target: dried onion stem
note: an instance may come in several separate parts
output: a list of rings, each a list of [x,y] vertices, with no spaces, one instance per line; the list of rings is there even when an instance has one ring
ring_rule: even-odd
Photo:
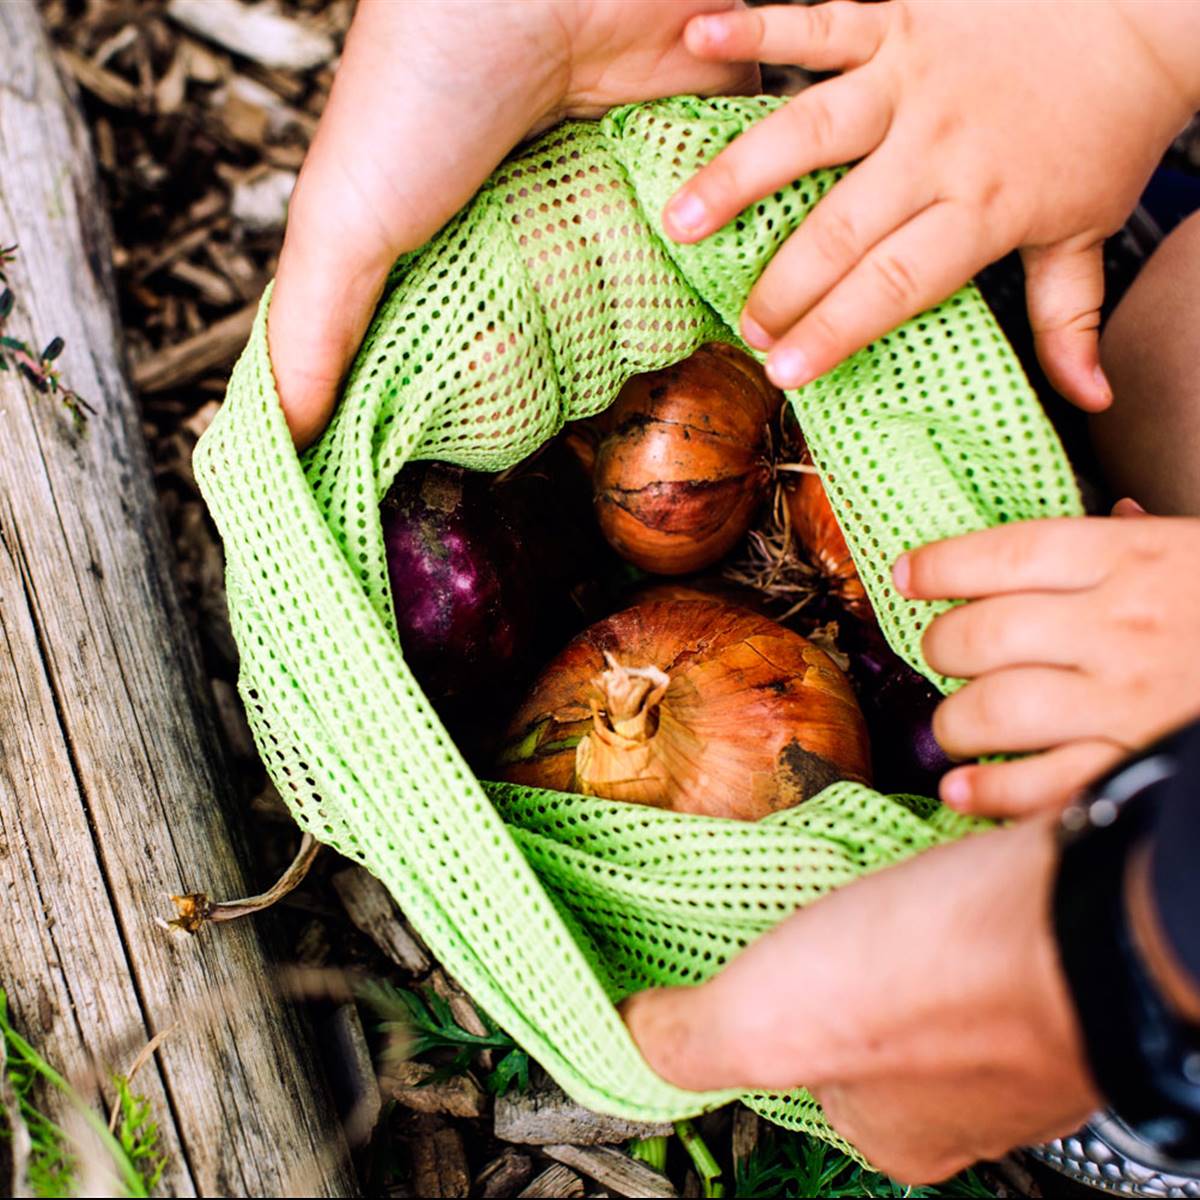
[[[321,847],[311,834],[305,833],[295,859],[271,888],[261,894],[236,900],[214,902],[203,892],[169,896],[177,909],[177,916],[172,920],[159,922],[168,930],[195,934],[204,924],[229,921],[267,909],[295,889],[305,878]]]
[[[792,535],[788,509],[784,502],[782,485],[777,482],[771,506],[757,528],[750,531],[741,554],[730,562],[722,571],[722,577],[731,583],[754,589],[776,605],[784,607],[784,611],[774,619],[784,622],[802,610],[821,592],[821,577],[819,572],[798,555]]]

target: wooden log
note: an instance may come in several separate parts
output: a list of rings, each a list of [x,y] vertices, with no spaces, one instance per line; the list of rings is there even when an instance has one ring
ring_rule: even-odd
[[[296,1013],[276,995],[259,927],[250,921],[173,939],[156,922],[170,911],[166,895],[203,888],[219,898],[246,894],[244,841],[197,654],[173,584],[169,545],[154,493],[137,411],[122,370],[108,231],[85,129],[60,80],[32,0],[9,0],[0,7],[0,245],[18,242],[19,258],[6,269],[18,301],[7,331],[39,346],[56,334],[66,338],[63,377],[96,411],[78,431],[60,403],[12,372],[0,373],[0,895],[5,899],[0,971],[15,1024],[94,1101],[155,1032],[179,1023],[135,1081],[149,1100],[168,1160],[160,1191],[177,1195],[352,1195],[356,1190],[340,1134]]]
[[[453,1074],[445,1078],[435,1079],[439,1069],[428,1063],[404,1060],[382,1066],[378,1084],[382,1092],[405,1107],[414,1111],[444,1115],[461,1118],[478,1118],[486,1114],[488,1097],[474,1077],[468,1073]]]
[[[341,900],[348,916],[361,931],[368,935],[389,958],[410,973],[419,976],[429,971],[431,962],[427,951],[406,926],[385,886],[361,867],[353,866],[336,873],[331,881]]]
[[[408,1142],[411,1158],[413,1194],[420,1197],[464,1198],[469,1195],[471,1180],[462,1136],[456,1128],[447,1127],[421,1131]]]
[[[757,1147],[760,1139],[761,1127],[761,1119],[751,1110],[739,1104],[733,1110],[731,1138],[731,1152],[735,1168],[745,1165]]]
[[[334,57],[335,47],[330,39],[279,12],[268,4],[250,5],[234,0],[170,0],[167,6],[167,15],[192,32],[266,67],[289,71],[305,71],[325,64]]]

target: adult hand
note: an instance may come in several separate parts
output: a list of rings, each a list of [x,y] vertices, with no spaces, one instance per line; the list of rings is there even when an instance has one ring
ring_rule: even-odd
[[[948,806],[998,818],[1068,803],[1080,788],[1125,754],[1200,713],[1200,519],[1144,516],[1130,500],[1121,502],[1114,518],[1062,518],[1002,526],[923,547],[900,558],[893,573],[897,588],[908,598],[969,600],[934,619],[924,636],[923,653],[930,666],[946,675],[972,680],[939,705],[932,724],[936,738],[951,756],[964,758],[1003,752],[1040,752],[1014,761],[959,767],[942,778],[941,797]]]
[[[687,48],[708,60],[785,62],[842,74],[808,89],[736,140],[675,195],[663,215],[668,234],[689,243],[708,236],[748,206],[810,170],[860,160],[817,206],[763,272],[745,306],[741,328],[748,343],[769,353],[767,370],[776,385],[796,388],[832,368],[849,354],[952,293],[985,265],[1020,246],[1026,270],[1028,307],[1041,361],[1054,387],[1083,408],[1101,410],[1112,398],[1099,364],[1097,333],[1103,286],[1101,242],[1123,223],[1162,153],[1200,102],[1200,5],[1087,0],[1047,5],[1028,0],[974,0],[969,4],[916,0],[863,4],[837,0],[811,7],[783,6],[694,18],[685,32]]]
[[[614,104],[683,92],[716,93],[753,88],[757,69],[694,59],[682,45],[683,26],[694,14],[730,8],[739,0],[685,0],[665,5],[652,0],[424,0],[360,0],[333,89],[295,190],[268,321],[270,354],[284,412],[298,446],[310,443],[329,420],[343,376],[365,332],[391,266],[402,252],[421,246],[469,199],[504,156],[523,138],[567,116],[596,115]]]
[[[1056,854],[1048,822],[1038,819],[939,848],[846,886],[792,916],[753,944],[706,985],[639,992],[623,1004],[624,1019],[651,1067],[680,1087],[778,1091],[804,1084],[822,1104],[829,1121],[879,1169],[911,1184],[940,1179],[981,1158],[997,1158],[1014,1146],[1049,1139],[1077,1127],[1099,1104],[1059,964],[1050,921],[1050,899]]]

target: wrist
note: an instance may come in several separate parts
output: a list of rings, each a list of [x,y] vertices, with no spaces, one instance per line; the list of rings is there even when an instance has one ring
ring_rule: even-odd
[[[512,21],[522,20],[528,35],[527,68],[519,82],[524,91],[520,100],[525,118],[521,140],[531,138],[555,126],[569,115],[571,86],[576,49],[581,34],[579,4],[565,4],[562,0],[508,0]],[[472,5],[476,0],[465,0]]]
[[[1038,1059],[1060,1063],[1059,1078],[1065,1094],[1069,1093],[1080,1113],[1092,1110],[1100,1103],[1100,1094],[1088,1064],[1082,1030],[1058,950],[1053,911],[1059,860],[1056,818],[1049,817],[1024,821],[1032,870],[1025,884],[1027,912],[1019,932],[1024,933],[1025,970],[1008,973],[1009,986],[1014,990],[1012,1002],[1016,1011],[1022,1011]],[[1018,947],[1014,947],[1012,962],[1021,962]]]

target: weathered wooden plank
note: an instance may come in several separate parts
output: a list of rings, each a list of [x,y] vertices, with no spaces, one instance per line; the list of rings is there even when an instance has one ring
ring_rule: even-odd
[[[15,1020],[49,1056],[96,1094],[106,1069],[121,1068],[154,1031],[180,1023],[137,1080],[153,1107],[170,1160],[163,1190],[182,1195],[354,1194],[342,1142],[296,1015],[276,995],[257,927],[248,921],[191,939],[168,938],[155,922],[167,909],[166,894],[202,888],[219,897],[245,893],[245,850],[196,652],[172,582],[168,544],[155,499],[138,419],[122,369],[106,227],[85,131],[62,87],[31,0],[8,0],[0,9],[0,243],[19,242],[20,256],[9,272],[19,307],[7,324],[33,344],[64,336],[63,376],[97,409],[81,434],[53,397],[39,395],[18,375],[0,373],[0,894],[6,907],[0,933],[0,986],[7,987]]]

